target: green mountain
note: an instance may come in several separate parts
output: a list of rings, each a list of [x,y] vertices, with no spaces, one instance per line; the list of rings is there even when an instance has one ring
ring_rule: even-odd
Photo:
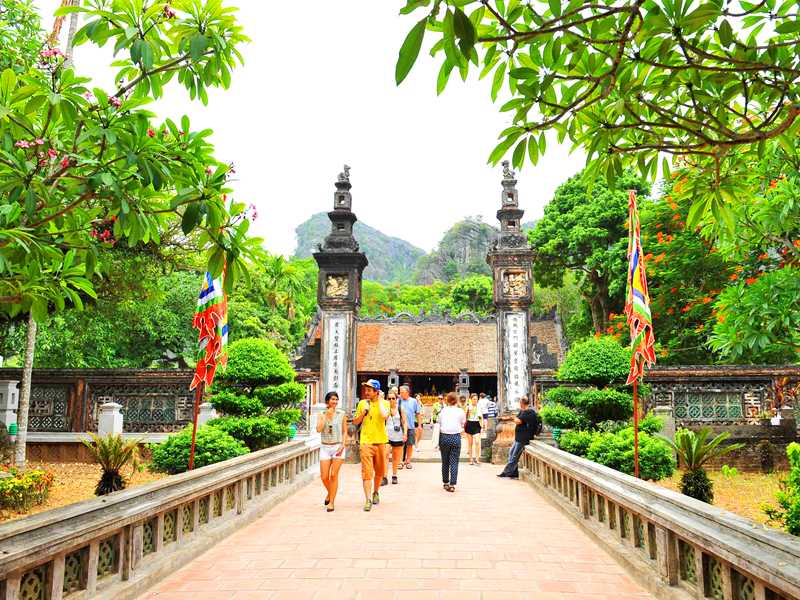
[[[425,255],[424,251],[401,239],[389,236],[357,220],[354,227],[354,235],[360,246],[361,251],[367,255],[369,264],[364,273],[364,278],[384,283],[405,283],[411,281],[419,259]],[[297,245],[294,256],[298,258],[307,258],[317,251],[317,247],[330,232],[330,222],[326,213],[317,213],[296,228]]]

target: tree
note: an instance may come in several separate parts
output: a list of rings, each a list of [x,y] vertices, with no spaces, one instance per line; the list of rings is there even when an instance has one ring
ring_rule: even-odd
[[[40,25],[39,17],[31,0],[5,0],[0,7],[0,72],[10,68],[18,74],[27,72],[38,60],[38,54],[44,42],[45,35]]]
[[[451,294],[452,302],[452,306],[455,313],[459,313],[467,311],[479,314],[487,314],[493,311],[493,285],[492,278],[484,275],[474,275],[463,279],[456,281],[452,288]]]
[[[515,168],[530,160],[534,165],[546,149],[546,132],[551,130],[588,152],[587,179],[602,174],[613,180],[634,164],[645,179],[655,178],[660,152],[697,164],[707,185],[696,188],[694,218],[712,214],[719,221],[741,189],[735,179],[723,180],[721,171],[733,150],[760,155],[767,139],[791,140],[800,127],[797,86],[800,70],[796,61],[800,32],[795,0],[750,2],[743,0],[697,2],[666,0],[620,0],[613,2],[530,0],[408,0],[401,13],[421,12],[399,51],[395,74],[398,85],[408,75],[419,54],[426,30],[437,38],[430,52],[441,60],[436,92],[442,93],[454,68],[465,81],[471,69],[492,77],[491,97],[494,102],[505,83],[511,99],[499,108],[514,115],[489,159],[494,164],[510,151]]]
[[[625,283],[626,263],[628,202],[627,189],[635,189],[641,197],[646,196],[647,190],[642,181],[626,174],[617,181],[614,187],[609,187],[599,179],[589,188],[582,176],[574,176],[558,188],[552,200],[545,208],[544,216],[528,234],[529,240],[536,253],[534,272],[538,284],[556,288],[561,286],[567,271],[575,272],[580,291],[590,307],[595,333],[602,333],[607,327],[608,314],[613,310],[621,312]]]

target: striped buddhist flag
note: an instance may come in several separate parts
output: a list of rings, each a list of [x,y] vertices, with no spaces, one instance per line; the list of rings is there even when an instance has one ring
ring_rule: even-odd
[[[650,366],[655,363],[654,340],[649,296],[641,246],[640,225],[635,193],[632,189],[629,193],[629,223],[628,268],[627,289],[625,311],[630,332],[632,353],[631,365],[627,383],[630,384],[643,375],[645,366]]]
[[[218,364],[226,365],[227,359],[226,348],[228,333],[227,308],[227,299],[224,293],[222,277],[214,279],[207,271],[203,280],[193,321],[193,327],[199,331],[198,336],[199,348],[196,371],[189,389],[194,389],[202,383],[209,387],[212,383]]]

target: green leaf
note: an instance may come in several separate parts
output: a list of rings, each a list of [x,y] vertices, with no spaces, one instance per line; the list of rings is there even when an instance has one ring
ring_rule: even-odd
[[[800,31],[800,19],[796,19],[785,21],[780,24],[776,26],[775,31],[780,34],[793,33]]]
[[[525,156],[526,146],[528,142],[528,138],[524,138],[519,142],[514,151],[512,157],[512,163],[514,167],[518,169],[521,168],[524,163]]]
[[[188,235],[195,227],[199,221],[200,202],[194,202],[187,205],[183,214],[181,225],[183,233]]]
[[[491,92],[491,97],[493,102],[496,101],[499,90],[502,85],[504,80],[506,67],[506,62],[500,63],[495,72]]]
[[[459,41],[459,48],[461,52],[466,58],[470,57],[471,52],[476,40],[476,34],[475,27],[471,21],[461,9],[455,7],[454,12],[454,31]]]
[[[406,37],[400,49],[395,71],[395,76],[396,84],[399,85],[407,76],[414,64],[419,54],[424,36],[427,20],[427,16],[416,23]]]
[[[208,46],[209,40],[204,34],[197,33],[192,36],[190,43],[190,55],[192,59],[196,61],[200,59]]]
[[[515,79],[528,79],[537,77],[537,73],[534,69],[526,67],[519,68],[514,68],[509,72],[509,76]]]
[[[727,19],[723,19],[720,24],[718,28],[718,34],[720,42],[723,46],[730,46],[734,39],[733,31],[731,26]]]
[[[16,85],[17,79],[15,72],[10,68],[6,68],[0,76],[0,93],[4,97],[8,97],[14,89]]]
[[[450,74],[454,66],[449,60],[445,60],[442,65],[439,72],[437,79],[437,95],[440,95],[444,90],[446,86],[449,79]]]

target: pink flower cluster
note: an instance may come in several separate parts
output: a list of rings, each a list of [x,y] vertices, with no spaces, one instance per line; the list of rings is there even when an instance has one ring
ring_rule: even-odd
[[[255,221],[258,217],[257,208],[255,204],[251,203],[248,207],[248,211],[251,211],[252,214],[250,216],[253,221]]]
[[[95,229],[91,230],[90,235],[94,238],[98,239],[103,242],[113,241],[113,232],[109,229],[105,229],[99,232]]]
[[[26,149],[46,144],[42,138],[36,138],[35,140],[31,141],[24,140],[20,140],[15,143],[15,147]]]
[[[51,48],[43,50],[40,53],[43,58],[64,57],[64,55],[59,49],[55,48]]]
[[[176,17],[177,15],[176,13],[169,4],[168,4],[164,6],[163,11],[164,16],[168,19],[172,19]]]
[[[115,107],[116,108],[120,108],[122,104],[122,100],[115,96],[113,96],[109,98],[109,104]]]

